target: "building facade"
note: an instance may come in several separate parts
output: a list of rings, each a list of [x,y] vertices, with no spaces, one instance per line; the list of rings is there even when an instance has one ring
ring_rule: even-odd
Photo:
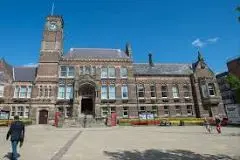
[[[196,62],[192,64],[170,64],[154,63],[150,53],[148,63],[134,63],[132,57],[132,52],[131,45],[127,44],[125,50],[115,49],[89,48],[71,48],[68,53],[63,54],[63,33],[64,23],[61,16],[47,16],[44,27],[38,66],[36,68],[32,67],[16,67],[9,65],[3,58],[0,63],[0,108],[6,110],[10,110],[11,116],[18,115],[23,118],[31,118],[38,124],[45,124],[50,123],[54,118],[55,111],[61,112],[65,119],[76,119],[85,115],[90,115],[95,118],[103,118],[113,112],[117,113],[117,117],[128,118],[136,118],[145,113],[150,113],[157,117],[198,117],[219,115],[225,115],[222,99],[216,79],[214,74],[205,62],[200,53]]]

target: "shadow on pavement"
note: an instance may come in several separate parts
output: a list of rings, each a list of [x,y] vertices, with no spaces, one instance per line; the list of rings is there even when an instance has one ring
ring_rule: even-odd
[[[114,152],[104,151],[104,154],[111,158],[111,160],[239,160],[240,157],[236,158],[237,159],[228,156],[226,155],[214,155],[204,154],[200,154],[185,150],[165,150],[167,151],[162,150],[150,149],[151,150],[146,150],[142,152],[136,150],[132,151],[124,151]]]
[[[5,154],[3,158],[7,159],[12,160],[12,152],[8,152],[6,155]],[[17,158],[21,157],[20,156],[20,154],[17,154]]]

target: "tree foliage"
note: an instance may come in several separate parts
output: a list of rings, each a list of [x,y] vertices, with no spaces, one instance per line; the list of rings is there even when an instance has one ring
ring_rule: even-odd
[[[240,103],[240,79],[237,77],[231,74],[227,77],[227,82],[229,83],[231,88],[234,90],[235,94],[236,98],[235,96],[237,103]]]
[[[240,7],[239,5],[236,9],[237,12],[240,13]],[[240,23],[240,15],[238,18],[238,19]]]

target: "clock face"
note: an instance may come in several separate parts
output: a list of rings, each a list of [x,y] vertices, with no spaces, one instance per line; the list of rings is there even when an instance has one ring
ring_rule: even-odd
[[[48,28],[50,29],[48,30],[53,30],[53,31],[57,29],[57,27],[55,23],[50,23]]]

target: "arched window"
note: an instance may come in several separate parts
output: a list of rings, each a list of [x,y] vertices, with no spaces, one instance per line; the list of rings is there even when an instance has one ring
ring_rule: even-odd
[[[172,88],[173,99],[174,98],[179,98],[179,93],[178,86],[177,85],[173,85]]]
[[[139,84],[137,87],[138,95],[139,98],[143,98],[145,96],[145,92],[144,85],[143,84]]]
[[[121,78],[127,78],[128,74],[127,68],[123,67],[121,67],[120,70],[120,74]]]
[[[168,90],[167,85],[162,85],[164,86],[161,86],[162,97],[165,98],[169,97],[168,96]]]
[[[189,85],[185,84],[183,87],[183,91],[184,97],[190,97],[190,89]]]

